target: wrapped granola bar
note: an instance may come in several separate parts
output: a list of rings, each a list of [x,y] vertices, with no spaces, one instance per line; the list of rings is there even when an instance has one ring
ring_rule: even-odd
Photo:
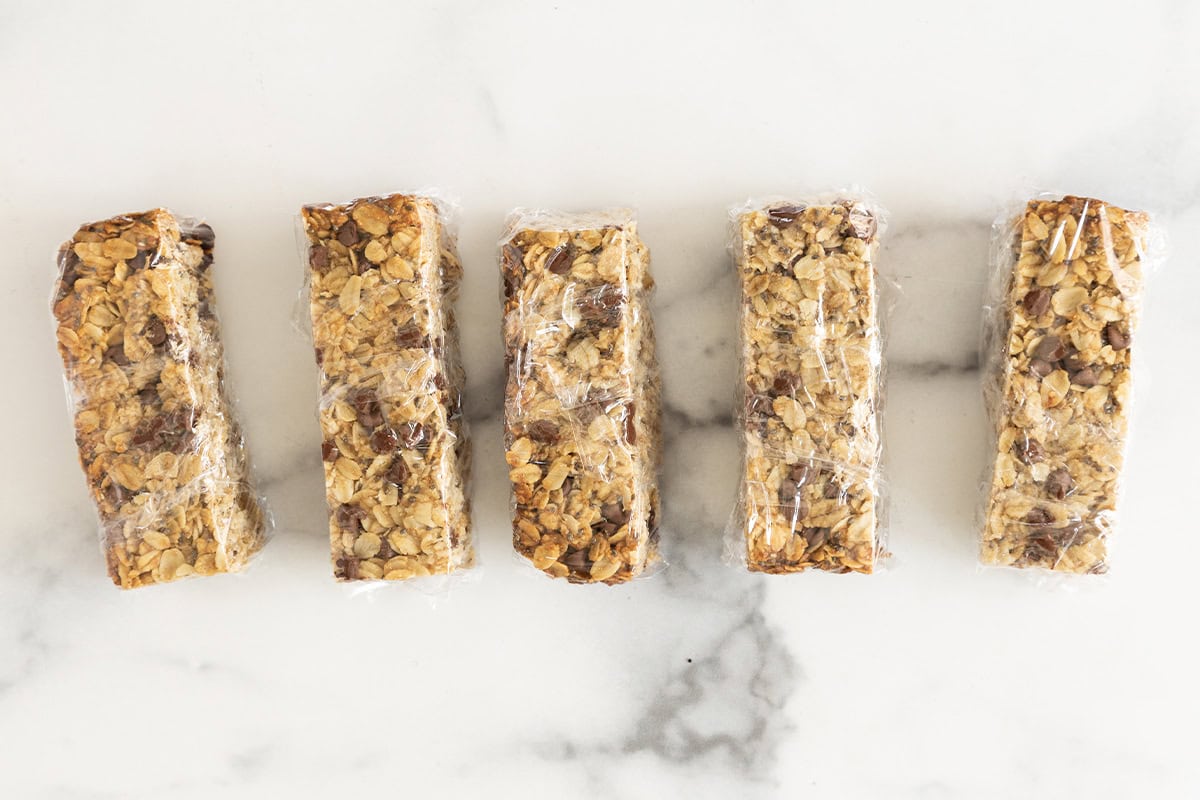
[[[426,197],[397,194],[359,199],[342,205],[309,205],[302,210],[313,339],[320,373],[320,418],[333,567],[338,580],[399,580],[449,574],[471,567],[476,559],[466,489],[470,454],[460,398],[464,379],[453,307],[462,270],[437,202]]]
[[[993,427],[994,459],[987,482],[981,550],[982,563],[1074,573],[1104,573],[1109,567],[1109,541],[1114,525],[1128,430],[1133,360],[1142,292],[1143,271],[1151,260],[1154,230],[1146,213],[1127,211],[1095,199],[1071,197],[1032,199],[1019,213],[997,224],[993,279],[985,322],[983,349],[986,403]]]
[[[660,384],[649,303],[652,287],[647,250],[638,237],[633,212],[625,210],[574,215],[519,211],[511,216],[501,246],[505,340],[508,375],[505,396],[505,445],[513,491],[514,549],[548,575],[575,583],[621,583],[641,575],[658,560],[659,495],[656,476],[661,454]]]
[[[881,226],[880,211],[863,200],[843,197],[805,202],[779,201],[734,210],[735,254],[741,291],[740,334],[743,395],[737,419],[743,436],[743,469],[738,502],[728,535],[730,557],[755,572],[788,573],[817,569],[839,572],[873,573],[884,551],[881,520],[880,457],[881,344],[874,258]]]
[[[212,266],[213,231],[209,226],[157,209],[84,225],[59,251],[59,275],[53,302],[58,348],[63,362],[81,462],[100,518],[100,533],[111,579],[122,588],[132,588],[189,576],[241,570],[265,541],[265,512],[252,486],[242,435],[229,406],[225,388],[223,351],[213,305]]]

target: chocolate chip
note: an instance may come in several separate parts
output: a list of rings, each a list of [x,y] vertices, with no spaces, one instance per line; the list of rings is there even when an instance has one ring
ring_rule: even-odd
[[[315,347],[314,352],[316,363],[318,367],[322,366],[323,356],[323,348]]]
[[[397,345],[401,348],[408,349],[413,349],[427,347],[429,343],[428,337],[415,325],[408,325],[398,330],[396,336]]]
[[[152,347],[157,348],[164,344],[166,340],[166,330],[162,321],[156,317],[151,317],[145,328],[145,335],[148,342]]]
[[[1129,345],[1129,337],[1116,322],[1109,322],[1104,329],[1104,337],[1106,341],[1114,350],[1118,351],[1126,349]]]
[[[1050,362],[1054,362],[1060,360],[1066,354],[1066,349],[1060,338],[1054,335],[1045,335],[1034,349],[1034,357]]]
[[[601,514],[604,519],[618,526],[626,524],[629,517],[628,512],[618,503],[606,503],[601,508]]]
[[[399,439],[396,432],[389,427],[385,426],[380,426],[374,430],[370,438],[370,445],[375,452],[381,454],[387,454],[393,452],[396,448]]]
[[[604,286],[594,292],[581,298],[577,304],[580,314],[581,320],[591,326],[602,328],[616,326],[621,318],[621,310],[626,297],[616,286]]]
[[[138,398],[142,405],[147,406],[155,403],[160,398],[155,387],[148,387],[141,390],[138,394]]]
[[[1060,467],[1050,472],[1043,483],[1043,487],[1047,494],[1057,500],[1063,500],[1072,491],[1074,484],[1069,472],[1066,468]]]
[[[338,506],[334,513],[335,521],[339,528],[347,531],[358,532],[360,529],[359,523],[365,516],[363,509],[347,504],[343,504]]]
[[[545,263],[546,269],[550,272],[557,275],[563,275],[570,271],[573,263],[573,257],[572,248],[568,245],[564,244],[554,249],[549,255]]]
[[[355,410],[359,423],[369,430],[373,430],[383,422],[383,413],[375,393],[368,389],[360,389],[350,392],[347,398],[349,404]]]
[[[570,494],[573,488],[573,480],[569,475],[563,482],[560,488],[561,494],[564,499]]]
[[[811,465],[807,464],[796,464],[791,467],[789,475],[790,479],[799,487],[807,483],[814,477],[815,471]]]
[[[1038,536],[1032,537],[1027,541],[1024,555],[1028,560],[1037,561],[1053,556],[1057,551],[1057,547],[1052,536],[1045,534]]]
[[[802,384],[799,376],[787,370],[781,370],[775,377],[772,383],[772,391],[777,396],[794,396],[798,387]]]
[[[126,266],[132,273],[143,269],[147,262],[148,255],[147,251],[142,250],[138,250],[132,257],[126,260]]]
[[[1051,298],[1051,292],[1045,288],[1037,288],[1027,293],[1023,301],[1024,308],[1029,316],[1033,318],[1039,317],[1043,314],[1050,308]]]
[[[636,435],[635,412],[636,404],[630,403],[626,405],[624,413],[624,437],[627,443],[631,446],[636,445]]]
[[[821,527],[819,528],[806,528],[803,532],[807,545],[806,552],[811,552],[816,550],[823,546],[828,542],[830,531],[829,527]]]
[[[868,240],[877,232],[877,222],[874,216],[862,210],[855,210],[850,212],[847,218],[847,228],[844,235],[863,240]]]
[[[79,257],[71,250],[64,250],[60,260],[62,267],[60,297],[73,290],[74,284],[78,278],[78,273]]]
[[[337,240],[344,246],[350,247],[358,243],[358,231],[356,223],[352,220],[348,220],[338,228],[336,235]]]
[[[563,558],[561,562],[574,572],[578,573],[589,574],[593,563],[588,556],[588,550],[584,548],[569,553]]]
[[[797,205],[784,205],[768,209],[767,214],[769,221],[778,226],[792,223],[804,210],[806,206],[802,204]]]
[[[1091,387],[1096,385],[1098,380],[1094,370],[1089,366],[1081,369],[1072,374],[1071,379],[1072,383],[1084,387]]]
[[[1043,526],[1051,523],[1053,519],[1052,515],[1047,509],[1040,507],[1036,507],[1027,513],[1024,519],[1025,523],[1032,526]]]
[[[839,497],[842,491],[841,487],[831,476],[823,487],[822,494],[825,499],[835,499]]]
[[[329,252],[326,245],[321,244],[313,246],[310,252],[310,264],[313,269],[322,272],[328,269],[330,263],[329,258]]]
[[[105,350],[104,354],[104,358],[120,366],[127,366],[129,363],[124,350],[123,343],[118,342]]]
[[[379,558],[385,561],[397,554],[392,550],[389,542],[386,537],[381,537],[381,541],[380,548],[375,557]]]
[[[1013,449],[1018,459],[1023,463],[1027,465],[1041,462],[1044,458],[1044,451],[1040,443],[1034,439],[1025,438],[1014,442]]]
[[[778,491],[778,497],[781,504],[791,504],[795,502],[797,496],[798,484],[789,478],[783,480]]]
[[[746,416],[769,415],[773,414],[773,400],[769,395],[756,393],[748,395],[746,403]]]
[[[1030,371],[1035,375],[1039,377],[1044,377],[1054,371],[1054,367],[1050,362],[1036,358],[1030,361]]]
[[[113,509],[119,509],[131,495],[127,490],[115,481],[111,481],[107,487],[103,490],[105,499]]]
[[[215,235],[213,229],[207,223],[200,223],[194,228],[190,230],[186,234],[188,238],[206,249],[211,249],[215,241]]]
[[[409,478],[410,471],[406,463],[401,456],[397,455],[393,460],[390,466],[384,474],[384,478],[388,481],[398,486],[402,486],[404,482]]]
[[[1072,347],[1068,347],[1062,359],[1062,364],[1064,368],[1070,372],[1074,372],[1089,366],[1088,362],[1076,348]]]
[[[403,424],[397,432],[400,442],[407,448],[426,449],[429,445],[427,432],[424,426],[420,423],[410,423]]]
[[[526,433],[532,440],[549,444],[556,444],[559,440],[559,427],[554,423],[547,420],[539,420],[529,423],[526,427]]]
[[[323,462],[332,462],[336,460],[339,454],[339,451],[334,440],[323,440],[321,448]]]
[[[354,580],[358,579],[359,575],[358,567],[359,563],[358,559],[351,557],[343,557],[338,559],[337,565],[339,573],[339,577],[349,580]]]

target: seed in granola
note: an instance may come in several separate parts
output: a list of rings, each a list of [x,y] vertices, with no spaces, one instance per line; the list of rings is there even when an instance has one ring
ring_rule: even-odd
[[[338,229],[336,235],[337,240],[343,245],[347,247],[351,247],[357,243],[359,239],[358,229],[356,223],[352,220],[346,220]]]
[[[380,426],[374,430],[370,438],[370,443],[372,448],[376,453],[383,454],[387,454],[393,452],[396,448],[399,438],[396,432],[391,428],[387,426]]]
[[[1065,355],[1066,351],[1064,344],[1058,336],[1052,335],[1048,335],[1043,337],[1034,350],[1034,357],[1050,362],[1055,362],[1061,359]]]
[[[767,214],[769,220],[776,225],[783,225],[792,223],[805,210],[806,206],[802,204],[795,205],[783,205],[768,209]]]
[[[569,244],[564,244],[554,249],[547,258],[545,264],[546,269],[550,272],[557,275],[563,275],[570,271],[573,261],[573,254]]]
[[[1074,486],[1074,483],[1067,468],[1060,467],[1050,472],[1044,481],[1043,486],[1048,495],[1058,500],[1063,500],[1070,493]]]
[[[559,427],[554,423],[547,420],[538,420],[530,423],[526,427],[526,433],[532,440],[548,444],[556,444],[559,440]]]
[[[1129,345],[1129,337],[1116,322],[1109,322],[1104,329],[1104,337],[1107,343],[1116,351],[1125,350]]]

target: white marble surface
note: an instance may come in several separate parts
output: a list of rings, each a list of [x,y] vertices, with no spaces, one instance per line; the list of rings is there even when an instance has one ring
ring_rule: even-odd
[[[243,3],[4,3],[0,9],[0,238],[5,252],[0,316],[6,362],[0,538],[0,795],[7,798],[322,797],[376,789],[384,796],[570,798],[1183,798],[1200,796],[1197,612],[1196,421],[1200,222],[1200,10],[1188,3],[876,3],[327,3]],[[289,321],[300,276],[291,219],[301,203],[431,185],[460,197],[466,279],[461,307],[478,469],[474,498],[485,566],[481,579],[436,602],[404,589],[353,597],[328,575],[311,350]],[[217,282],[232,383],[279,531],[249,573],[120,594],[106,580],[64,404],[48,316],[52,248],[82,221],[161,204],[206,217],[217,231]],[[880,265],[904,286],[891,326],[888,416],[894,567],[880,576],[754,577],[722,566],[719,537],[735,487],[731,276],[723,246],[726,205],[752,194],[856,183],[869,187],[893,212]],[[1151,282],[1139,351],[1144,367],[1116,570],[1101,587],[1049,591],[1015,575],[975,570],[973,516],[985,448],[974,348],[990,221],[1000,205],[1038,187],[1093,194],[1158,211],[1172,233],[1173,260]],[[501,353],[494,242],[509,207],[636,205],[660,286],[657,309],[668,402],[664,537],[671,568],[650,581],[617,589],[582,589],[546,581],[510,560],[500,436]]]

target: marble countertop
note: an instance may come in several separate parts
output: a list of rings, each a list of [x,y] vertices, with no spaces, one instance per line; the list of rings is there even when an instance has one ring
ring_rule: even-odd
[[[6,366],[0,537],[0,795],[11,798],[324,797],[368,790],[438,797],[605,798],[1179,798],[1200,796],[1195,720],[1200,716],[1200,656],[1192,620],[1200,599],[1200,540],[1191,507],[1200,475],[1196,418],[1200,224],[1200,9],[1182,2],[1090,3],[1087,11],[1020,0],[979,10],[972,4],[618,3],[219,3],[187,9],[148,2],[0,5],[0,237],[6,253],[0,319]],[[48,316],[52,249],[81,222],[159,204],[207,218],[217,233],[216,279],[231,381],[278,532],[248,573],[121,593],[107,582],[68,420]],[[355,595],[329,577],[311,349],[291,322],[301,275],[293,224],[300,203],[433,186],[461,199],[460,247],[467,272],[460,307],[477,467],[473,498],[484,566],[479,579],[435,600],[403,587]],[[868,187],[892,213],[879,264],[903,289],[889,323],[887,423],[893,564],[880,576],[753,576],[722,565],[720,536],[734,496],[738,457],[730,413],[735,379],[733,280],[724,246],[727,206],[748,196],[854,184]],[[1101,584],[1066,591],[975,566],[975,512],[986,449],[975,345],[991,222],[1001,207],[1037,189],[1085,193],[1156,212],[1170,230],[1173,259],[1150,279],[1139,357],[1144,362],[1115,568]],[[669,569],[633,586],[580,588],[546,580],[511,557],[501,436],[502,366],[495,245],[506,211],[517,205],[578,209],[630,204],[653,254],[666,407],[663,538]]]

